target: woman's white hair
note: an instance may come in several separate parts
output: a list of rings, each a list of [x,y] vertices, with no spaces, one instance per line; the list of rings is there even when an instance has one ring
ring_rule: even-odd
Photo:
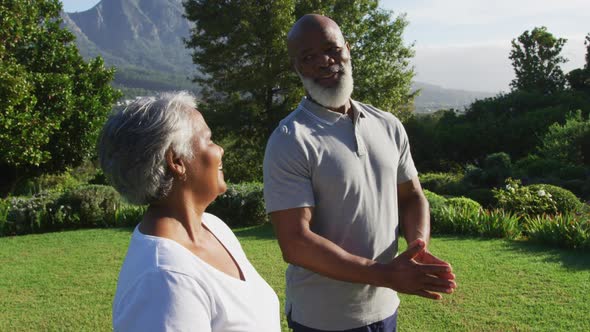
[[[186,91],[171,93],[163,93],[156,97],[138,98],[123,110],[113,111],[103,128],[98,146],[100,165],[105,174],[115,188],[130,202],[136,204],[148,204],[161,200],[169,194],[173,181],[173,176],[168,168],[165,157],[166,152],[171,149],[179,156],[188,160],[192,159],[192,139],[195,128],[190,116],[196,111],[196,102],[194,97]]]

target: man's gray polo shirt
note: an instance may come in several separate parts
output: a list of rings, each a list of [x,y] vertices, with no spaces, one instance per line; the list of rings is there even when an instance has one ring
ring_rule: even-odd
[[[391,261],[396,255],[398,244],[397,184],[407,181],[418,175],[411,156],[406,133],[399,120],[392,115],[365,104],[352,101],[354,118],[330,111],[304,98],[296,110],[280,122],[268,141],[264,162],[264,194],[267,213],[298,207],[313,207],[312,231],[330,240],[350,253],[385,263]],[[339,330],[357,328],[386,318],[394,313],[400,302],[395,292],[387,288],[338,281],[320,275],[298,266],[289,265],[286,275],[286,310],[296,322],[309,327],[324,330]]]

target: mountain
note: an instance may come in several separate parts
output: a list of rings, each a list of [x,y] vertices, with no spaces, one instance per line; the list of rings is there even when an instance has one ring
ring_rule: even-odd
[[[116,66],[115,85],[123,90],[128,97],[141,94],[150,94],[155,91],[184,89],[193,91],[199,89],[189,80],[196,72],[189,52],[184,45],[183,38],[188,37],[192,24],[183,16],[184,10],[181,0],[103,0],[94,7],[86,11],[73,13],[61,13],[65,26],[77,36],[76,43],[82,55],[87,58],[102,56],[108,66]],[[413,89],[421,89],[421,93],[416,99],[415,104],[417,112],[426,112],[443,108],[461,109],[477,98],[489,97],[493,94],[447,89],[431,84],[415,82]]]
[[[461,111],[477,99],[492,97],[497,93],[471,91],[445,88],[436,85],[420,82],[414,82],[412,86],[413,90],[421,90],[420,94],[415,99],[415,107],[417,112],[421,113],[425,113],[443,109],[455,109]]]
[[[108,65],[117,67],[115,84],[122,87],[150,90],[191,89],[195,88],[189,79],[196,72],[189,52],[184,45],[183,38],[187,37],[192,25],[183,17],[184,9],[181,0],[103,0],[94,7],[86,11],[73,13],[61,13],[65,26],[76,35],[78,48],[83,56],[88,58],[101,55]]]

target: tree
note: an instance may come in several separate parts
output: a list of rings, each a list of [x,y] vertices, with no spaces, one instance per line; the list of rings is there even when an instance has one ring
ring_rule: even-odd
[[[589,34],[585,37],[585,41],[584,43],[586,47],[586,53],[585,57],[586,61],[585,68],[586,70],[590,70],[590,33],[587,33]]]
[[[291,111],[304,93],[299,79],[293,72],[288,56],[286,44],[286,35],[296,19],[307,13],[321,13],[331,17],[340,25],[352,49],[355,89],[353,97],[398,114],[403,118],[409,113],[414,94],[410,92],[410,84],[414,73],[408,62],[413,55],[411,46],[403,46],[402,33],[407,24],[404,15],[393,19],[391,12],[378,8],[378,1],[327,0],[279,0],[271,1],[249,0],[218,1],[206,0],[189,0],[185,2],[186,17],[195,24],[186,45],[193,50],[193,60],[200,74],[194,80],[202,85],[205,104],[200,107],[206,112],[206,119],[213,124],[215,132],[223,136],[227,149],[225,165],[231,180],[256,180],[260,178],[262,157],[266,140],[279,121]],[[232,178],[233,174],[241,174],[239,178]]]
[[[511,83],[512,89],[549,94],[564,90],[565,84],[565,77],[560,65],[568,60],[559,55],[567,39],[557,38],[547,31],[546,27],[539,28],[534,28],[532,32],[526,31],[516,39],[512,39],[512,49],[509,57],[512,61],[516,77]]]
[[[105,69],[102,59],[97,58],[87,63],[82,58],[73,42],[75,37],[61,25],[60,13],[62,4],[57,0],[37,0],[33,1],[0,1],[0,67],[0,171],[3,175],[0,181],[0,195],[7,195],[20,179],[46,172],[57,172],[71,166],[76,166],[93,153],[95,142],[100,128],[119,93],[109,85],[113,77],[113,70]]]
[[[586,37],[584,43],[587,49],[585,57],[586,62],[583,68],[575,69],[569,72],[566,76],[569,86],[573,90],[590,93],[590,32]]]

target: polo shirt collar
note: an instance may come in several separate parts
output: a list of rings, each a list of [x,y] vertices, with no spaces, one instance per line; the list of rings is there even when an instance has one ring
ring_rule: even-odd
[[[341,120],[348,120],[348,115],[337,112],[332,111],[312,101],[306,97],[303,97],[300,103],[299,107],[311,114],[317,120],[323,123],[328,125],[332,125]],[[350,99],[353,111],[354,121],[356,123],[359,117],[364,118],[365,116],[361,108],[354,100]]]

